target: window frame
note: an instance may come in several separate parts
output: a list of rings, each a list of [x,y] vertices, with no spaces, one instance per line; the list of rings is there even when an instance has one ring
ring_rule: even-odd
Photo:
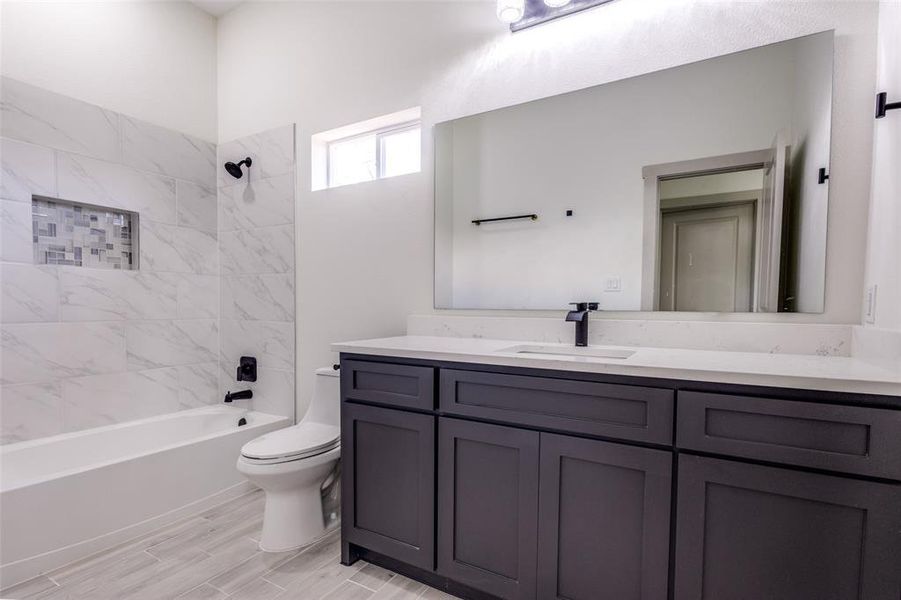
[[[331,152],[332,146],[365,137],[373,136],[375,145],[374,151],[375,161],[375,178],[354,183],[363,183],[367,181],[375,181],[386,178],[384,174],[384,148],[383,139],[388,136],[416,129],[421,129],[421,119],[412,120],[335,139],[327,142],[325,151],[326,175],[326,188],[339,187],[352,184],[333,185]],[[420,146],[420,172],[421,170],[421,144]]]

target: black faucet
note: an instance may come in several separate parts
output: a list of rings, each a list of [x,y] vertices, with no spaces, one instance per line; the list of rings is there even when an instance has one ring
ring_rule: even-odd
[[[574,302],[569,304],[576,306],[575,310],[568,311],[565,321],[570,322],[575,322],[575,346],[582,347],[588,346],[588,338],[589,312],[598,310],[599,306],[598,302]]]
[[[224,402],[229,403],[235,400],[251,399],[253,396],[252,390],[244,390],[233,393],[229,391],[225,394]]]

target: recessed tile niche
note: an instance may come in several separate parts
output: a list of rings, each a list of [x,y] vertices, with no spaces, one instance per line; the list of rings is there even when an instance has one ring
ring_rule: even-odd
[[[104,269],[134,270],[138,268],[138,214],[126,211],[44,197],[32,196],[33,241],[34,264],[62,265]]]

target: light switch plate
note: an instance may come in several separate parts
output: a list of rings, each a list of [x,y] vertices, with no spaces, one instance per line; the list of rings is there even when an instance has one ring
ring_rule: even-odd
[[[864,318],[866,323],[871,324],[875,323],[877,288],[877,284],[867,287],[865,301],[865,313]]]
[[[609,292],[618,292],[622,291],[622,285],[620,277],[612,277],[606,279],[604,291]]]

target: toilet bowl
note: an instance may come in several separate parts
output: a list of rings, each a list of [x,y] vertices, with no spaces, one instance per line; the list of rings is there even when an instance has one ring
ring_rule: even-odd
[[[260,542],[261,551],[280,552],[305,546],[325,533],[321,488],[335,468],[340,457],[340,401],[338,372],[329,367],[316,370],[314,392],[307,415],[296,425],[269,433],[253,440],[243,446],[237,464],[238,471],[265,492],[265,505],[263,530]]]

